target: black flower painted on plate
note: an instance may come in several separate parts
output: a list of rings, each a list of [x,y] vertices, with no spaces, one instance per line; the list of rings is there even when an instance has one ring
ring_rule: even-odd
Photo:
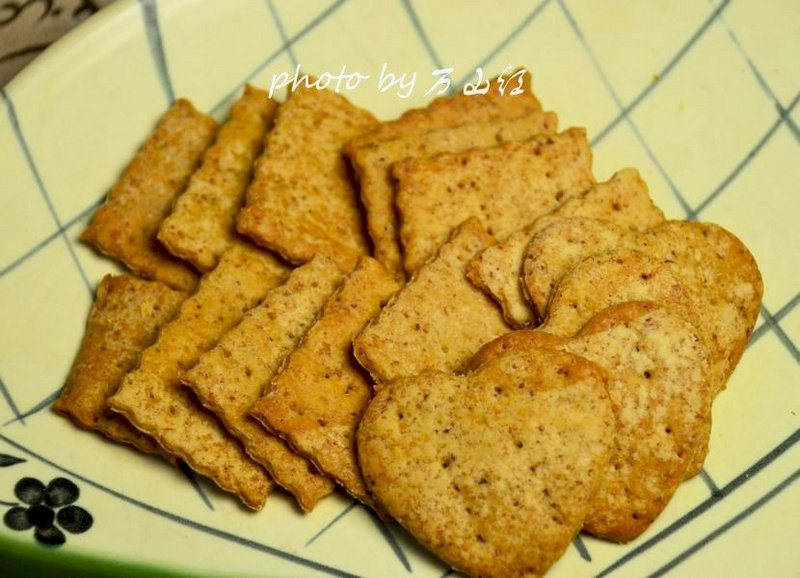
[[[7,510],[3,518],[4,525],[13,530],[24,531],[34,528],[34,536],[40,543],[51,546],[60,546],[66,542],[65,532],[77,534],[87,531],[93,525],[93,518],[87,510],[75,504],[80,494],[78,486],[70,480],[62,477],[55,478],[46,485],[36,478],[24,477],[17,482],[14,488],[14,495],[23,504],[15,504]]]

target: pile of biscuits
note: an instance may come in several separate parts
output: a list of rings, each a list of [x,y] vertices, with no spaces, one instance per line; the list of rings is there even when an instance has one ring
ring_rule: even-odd
[[[586,132],[578,127],[559,131],[557,115],[542,110],[526,75],[523,94],[509,94],[497,78],[484,94],[445,96],[384,123],[336,93],[300,85],[278,104],[257,88],[247,87],[221,126],[181,98],[167,111],[98,210],[81,238],[131,271],[102,279],[79,352],[55,409],[84,427],[176,463],[180,460],[258,510],[276,485],[288,491],[306,512],[337,487],[401,525],[452,567],[474,576],[542,576],[580,531],[621,543],[637,537],[658,516],[682,481],[700,472],[707,451],[713,400],[734,370],[756,322],[763,289],[756,262],[740,240],[716,224],[665,220],[635,169],[622,169],[606,182],[595,182]]]

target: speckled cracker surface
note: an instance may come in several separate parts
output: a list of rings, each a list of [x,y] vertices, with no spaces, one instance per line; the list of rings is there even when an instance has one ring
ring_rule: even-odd
[[[524,140],[543,133],[554,133],[557,129],[557,118],[555,114],[537,111],[524,116],[512,119],[499,118],[447,128],[412,134],[355,148],[349,156],[359,181],[361,198],[365,208],[369,235],[373,242],[375,258],[388,270],[403,278],[403,270],[395,203],[394,185],[390,173],[392,163],[409,158],[426,157],[448,152],[457,152],[479,147],[493,146],[502,143]]]
[[[650,303],[627,303],[604,311],[589,322],[569,343],[568,350],[604,367],[610,374],[608,390],[616,416],[615,450],[584,525],[586,531],[601,537],[617,541],[629,541],[639,536],[664,509],[691,466],[699,451],[704,458],[710,433],[712,398],[709,379],[707,351],[693,325],[669,309]]]
[[[425,546],[454,568],[472,576],[511,577],[540,577],[560,557],[581,527],[611,453],[614,423],[603,370],[578,356],[548,349],[498,354],[465,375],[431,372],[395,381],[379,389],[365,414],[358,432],[358,456],[366,482],[379,504]]]
[[[632,246],[626,240],[631,238],[628,229],[606,220],[578,216],[553,219],[543,228],[536,232],[525,250],[522,272],[522,282],[525,295],[539,319],[545,318],[552,293],[559,281],[569,270],[585,258],[594,254]]]
[[[566,201],[551,213],[540,218],[510,236],[504,241],[486,249],[471,262],[468,272],[469,279],[497,300],[503,310],[507,321],[515,328],[531,327],[541,321],[528,303],[523,292],[521,276],[526,249],[532,238],[555,219],[563,217],[582,216],[610,221],[628,229],[643,231],[658,225],[665,220],[661,210],[655,206],[649,195],[648,187],[635,169],[623,169],[614,174],[607,182],[597,184],[577,196]]]
[[[372,394],[372,383],[353,357],[351,343],[353,338],[400,287],[392,276],[374,259],[365,256],[324,306],[322,314],[288,358],[280,371],[267,387],[262,398],[254,404],[251,414],[273,431],[288,440],[295,449],[313,461],[319,469],[341,483],[347,492],[362,501],[369,502],[356,461],[355,450],[355,432],[362,413]]]
[[[386,382],[401,377],[411,376],[430,369],[449,371],[461,369],[466,361],[485,343],[510,330],[496,304],[465,278],[466,264],[491,241],[476,218],[471,218],[460,226],[449,241],[442,246],[436,257],[420,268],[411,280],[382,310],[353,341],[354,355],[377,382]]]
[[[252,248],[235,245],[227,250],[214,270],[203,277],[195,293],[182,304],[178,316],[162,328],[155,343],[143,351],[138,367],[124,376],[118,391],[108,400],[112,410],[120,412],[138,428],[156,439],[163,448],[181,458],[197,472],[209,477],[222,488],[236,494],[247,506],[257,509],[263,506],[272,482],[265,470],[249,458],[238,440],[226,431],[216,417],[201,406],[192,393],[179,382],[180,372],[192,366],[226,331],[239,322],[246,311],[257,304],[269,290],[282,282],[288,273],[285,266],[268,253]]]
[[[698,330],[709,348],[711,371],[714,393],[721,391],[735,368],[751,335],[759,314],[763,292],[763,281],[755,259],[744,244],[732,233],[715,224],[680,221],[667,221],[664,225],[635,236],[636,247],[643,251],[650,251],[668,265],[683,287],[688,299],[692,304],[698,319]]]
[[[763,289],[763,283],[755,260],[743,243],[734,235],[718,225],[683,221],[668,221],[645,232],[630,232],[607,222],[570,218],[551,225],[535,236],[528,248],[525,259],[524,278],[526,290],[538,307],[549,301],[551,292],[561,277],[580,260],[602,251],[624,248],[639,250],[663,262],[680,283],[697,320],[697,327],[709,349],[711,373],[715,391],[721,390],[738,362],[758,317]]]
[[[130,444],[142,451],[161,455],[173,461],[153,439],[136,429],[122,416],[109,411],[105,400],[117,390],[123,376],[137,364],[141,352],[155,341],[159,328],[176,315],[187,294],[172,289],[160,282],[143,280],[131,275],[106,275],[98,285],[95,301],[89,315],[84,336],[63,390],[53,405],[55,410],[69,417],[81,427],[97,431],[115,441]]]
[[[416,134],[433,130],[458,126],[473,122],[480,122],[496,118],[516,118],[541,109],[541,104],[532,91],[530,73],[522,68],[511,73],[491,79],[486,94],[466,95],[462,93],[450,96],[436,98],[425,107],[406,111],[397,119],[381,123],[371,131],[350,141],[345,150],[348,155],[360,147],[410,134]]]
[[[174,200],[183,190],[189,178],[200,162],[204,152],[211,143],[216,130],[216,122],[208,116],[199,112],[186,99],[179,99],[162,117],[157,126],[111,190],[106,200],[95,213],[89,226],[81,235],[81,239],[91,244],[103,253],[121,261],[135,273],[164,282],[174,288],[185,290],[193,288],[198,276],[192,267],[168,253],[156,238],[159,226],[170,210]]]
[[[431,257],[448,236],[453,228],[471,216],[478,217],[491,236],[500,241],[537,218],[554,210],[559,204],[589,188],[593,182],[591,172],[592,156],[585,130],[572,128],[559,134],[535,137],[527,141],[451,154],[444,154],[428,159],[409,159],[393,165],[392,174],[397,180],[397,207],[400,218],[400,236],[404,254],[404,268],[411,274]]]
[[[344,272],[351,270],[360,256],[368,254],[369,248],[355,184],[349,175],[342,149],[345,143],[375,126],[377,122],[371,114],[352,105],[345,97],[332,91],[302,88],[290,93],[285,103],[280,106],[275,123],[266,140],[265,151],[256,163],[254,181],[247,190],[245,207],[240,211],[237,222],[238,231],[262,245],[275,251],[292,263],[302,264],[319,252],[334,260]]]
[[[224,335],[213,349],[202,355],[194,367],[181,375],[181,380],[193,390],[203,404],[215,413],[229,430],[241,440],[248,454],[267,469],[277,483],[293,494],[304,510],[311,510],[318,501],[333,491],[333,481],[319,474],[309,461],[292,451],[283,440],[267,432],[264,427],[249,415],[250,408],[261,396],[264,388],[278,371],[282,362],[295,347],[321,311],[323,305],[344,278],[334,263],[322,255],[317,255],[312,260],[292,271],[286,282],[269,291],[261,303],[247,312],[241,322]]]
[[[546,316],[541,328],[549,333],[567,337],[575,334],[593,317],[610,306],[630,301],[648,300],[671,306],[686,318],[699,324],[690,301],[685,294],[681,283],[672,272],[672,268],[660,259],[638,250],[621,249],[591,256],[582,261],[561,278],[552,294]]]
[[[232,106],[229,120],[220,127],[214,143],[205,153],[201,166],[193,174],[185,191],[177,198],[171,212],[161,224],[157,237],[172,254],[189,262],[201,271],[210,271],[216,264],[220,256],[231,243],[236,242],[235,217],[244,201],[245,190],[251,179],[254,159],[261,153],[265,134],[271,126],[277,105],[265,92],[247,85],[243,94]]]
[[[574,336],[555,338],[544,329],[515,332],[494,341],[479,352],[471,363],[478,364],[509,349],[524,351],[526,347],[548,346],[573,353],[593,362],[605,369],[609,377],[607,388],[614,412],[613,452],[584,524],[584,530],[600,537],[625,543],[639,536],[663,510],[691,467],[698,450],[704,454],[710,432],[712,398],[709,379],[707,351],[694,326],[674,310],[651,301],[630,301],[601,310]]]

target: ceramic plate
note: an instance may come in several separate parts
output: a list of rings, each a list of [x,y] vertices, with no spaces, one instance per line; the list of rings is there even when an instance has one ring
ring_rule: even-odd
[[[298,576],[440,577],[449,570],[398,527],[385,524],[341,494],[326,499],[310,514],[301,514],[288,497],[276,492],[261,513],[250,513],[205,480],[80,430],[50,410],[76,352],[97,282],[115,267],[77,240],[89,217],[171,100],[182,95],[221,120],[245,81],[266,88],[282,73],[292,74],[299,64],[307,72],[368,75],[356,88],[341,87],[348,98],[384,119],[426,102],[438,91],[436,70],[457,90],[481,73],[495,75],[510,65],[527,67],[545,108],[558,112],[562,126],[586,126],[592,141],[598,181],[625,166],[638,167],[667,216],[717,222],[738,235],[754,252],[766,282],[763,307],[752,341],[726,390],[716,398],[711,449],[702,474],[683,484],[661,517],[637,541],[623,546],[580,536],[547,576],[798,576],[797,520],[800,516],[800,387],[800,236],[797,225],[800,206],[800,106],[800,12],[793,1],[598,2],[585,0],[444,3],[402,1],[184,0],[122,1],[103,11],[47,51],[3,90],[0,106],[0,236],[0,467],[0,575],[86,575]],[[30,531],[12,531],[4,515],[19,504],[14,487],[24,478],[70,480],[79,489],[76,504],[92,521],[65,529],[63,546],[43,546]],[[389,73],[415,81],[404,86],[379,84]]]

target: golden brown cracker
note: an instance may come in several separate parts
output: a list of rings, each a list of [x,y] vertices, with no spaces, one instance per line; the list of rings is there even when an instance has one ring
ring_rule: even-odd
[[[197,472],[210,478],[222,488],[235,494],[248,506],[255,509],[262,508],[272,482],[265,470],[249,458],[238,440],[228,433],[214,415],[206,410],[179,381],[180,372],[189,368],[230,328],[240,321],[246,311],[257,304],[269,290],[283,281],[288,273],[285,266],[268,253],[242,245],[234,245],[223,254],[217,267],[203,277],[195,293],[182,303],[178,316],[162,328],[155,343],[143,351],[138,367],[124,377],[118,390],[109,400],[110,409],[123,414],[139,429],[155,438],[164,449],[182,459]]]
[[[739,360],[757,319],[763,292],[763,283],[755,260],[744,244],[734,235],[718,225],[683,221],[668,221],[645,232],[630,232],[607,222],[576,218],[570,218],[553,223],[534,237],[527,250],[524,268],[524,281],[527,292],[538,309],[547,302],[560,277],[582,259],[602,251],[617,248],[630,248],[639,250],[663,262],[681,285],[697,320],[697,326],[710,352],[711,374],[715,392],[721,390]]]
[[[513,119],[494,119],[420,133],[416,133],[355,148],[349,157],[360,185],[360,196],[365,208],[368,231],[374,247],[374,256],[388,270],[400,278],[404,277],[397,219],[395,212],[394,186],[390,174],[390,166],[394,163],[408,158],[427,157],[448,152],[457,152],[479,147],[487,147],[506,142],[514,142],[527,139],[542,133],[554,133],[557,129],[557,118],[555,114],[538,111]]]
[[[277,105],[264,91],[247,85],[241,97],[232,106],[229,120],[220,127],[214,143],[205,154],[201,165],[191,177],[185,191],[177,198],[171,212],[160,225],[157,237],[172,254],[189,262],[202,272],[212,270],[222,253],[237,237],[235,230],[236,214],[244,202],[245,190],[251,179],[254,161],[262,151],[265,134],[271,126]]]
[[[239,214],[237,222],[238,231],[296,264],[304,263],[319,252],[334,260],[344,272],[352,269],[360,256],[368,254],[370,250],[366,237],[355,184],[350,176],[341,148],[346,142],[374,127],[377,122],[371,114],[352,105],[346,98],[332,91],[301,87],[289,94],[285,103],[279,108],[275,124],[266,139],[266,150],[256,162],[254,179],[246,193],[246,204]]]
[[[284,283],[268,292],[261,303],[247,312],[241,322],[223,335],[215,347],[202,355],[195,366],[181,375],[181,381],[192,389],[203,404],[217,415],[229,431],[241,440],[248,454],[271,474],[275,482],[293,494],[302,508],[309,512],[318,501],[333,490],[333,481],[319,474],[310,462],[292,451],[283,440],[269,433],[249,415],[250,408],[261,396],[264,388],[275,375],[283,361],[297,345],[343,277],[335,263],[322,255],[318,255],[306,264],[295,269]]]
[[[583,260],[560,279],[553,291],[545,319],[541,327],[544,331],[561,336],[571,336],[578,332],[587,322],[601,311],[613,305],[630,301],[647,300],[670,306],[692,321],[699,322],[694,314],[692,304],[684,293],[683,286],[673,273],[671,267],[658,258],[637,250],[622,249],[594,255]]]
[[[186,297],[185,293],[172,289],[160,282],[143,280],[131,275],[105,275],[97,287],[95,301],[90,311],[82,341],[64,387],[53,406],[56,411],[69,417],[80,427],[97,431],[115,441],[129,444],[143,452],[157,454],[174,461],[153,439],[136,429],[123,416],[108,411],[106,399],[115,392],[123,376],[136,365],[143,350],[155,341],[159,329],[177,314],[180,304]]]
[[[430,369],[445,371],[458,370],[485,343],[510,330],[495,303],[467,280],[464,273],[467,263],[479,252],[489,245],[491,241],[478,220],[471,217],[457,229],[449,241],[442,246],[435,258],[425,264],[353,341],[354,355],[379,384],[401,377],[416,375]]]
[[[763,287],[755,261],[741,242],[728,232],[715,225],[677,221],[670,221],[643,233],[626,232],[615,241],[619,247],[635,247],[589,257],[574,267],[557,282],[550,297],[544,329],[561,334],[569,334],[577,330],[592,314],[609,305],[627,300],[654,299],[676,309],[696,327],[709,354],[711,390],[716,394],[721,390],[735,367],[757,319]],[[603,241],[593,234],[571,237],[568,245],[580,252],[592,253],[612,241],[617,231]],[[693,460],[686,475],[690,477],[700,472],[708,450],[707,445],[699,445],[693,455]],[[649,265],[640,258],[630,259],[634,254],[645,255]],[[563,251],[554,261],[558,262],[569,251]],[[630,256],[614,263],[622,254]],[[551,251],[562,245],[551,244]]]
[[[189,290],[196,284],[197,275],[192,267],[169,254],[156,239],[158,228],[199,163],[206,148],[210,145],[216,130],[216,122],[208,116],[199,112],[186,99],[179,99],[162,117],[157,126],[111,190],[106,200],[95,213],[89,226],[81,235],[81,239],[91,244],[103,253],[121,261],[132,271],[142,276],[159,280],[176,289]]]
[[[627,542],[639,536],[664,509],[693,462],[696,450],[707,446],[711,420],[711,397],[707,351],[694,326],[674,310],[651,301],[632,301],[613,306],[598,313],[576,335],[565,338],[555,337],[541,329],[515,332],[495,340],[482,349],[470,363],[475,366],[506,352],[530,350],[529,356],[537,355],[537,347],[557,348],[580,356],[603,367],[609,375],[607,386],[615,417],[612,458],[603,470],[601,483],[584,523],[584,529],[597,536],[616,541]]]
[[[355,432],[362,413],[372,393],[372,384],[352,355],[352,339],[398,289],[398,284],[375,259],[365,257],[326,304],[320,317],[307,333],[298,347],[292,352],[275,378],[269,383],[262,398],[254,404],[251,414],[271,430],[288,440],[297,451],[311,459],[321,471],[333,477],[355,498],[369,503],[355,457]]]
[[[698,454],[705,456],[711,425],[711,396],[707,351],[695,327],[680,315],[653,303],[627,303],[608,309],[593,319],[569,342],[569,350],[604,367],[610,374],[608,391],[614,407],[617,425],[614,454],[584,525],[586,531],[603,538],[626,542],[638,537],[664,509]]]
[[[532,327],[541,321],[535,314],[526,300],[521,279],[525,250],[536,233],[558,218],[564,217],[581,216],[607,220],[626,228],[643,231],[658,225],[665,220],[663,213],[651,200],[647,186],[635,169],[623,169],[614,174],[608,181],[596,184],[579,195],[568,200],[553,211],[512,234],[504,241],[486,249],[469,264],[468,275],[471,281],[490,295],[499,303],[509,324],[516,328]]]
[[[532,91],[531,75],[526,69],[518,69],[510,73],[496,76],[490,80],[488,90],[483,94],[468,95],[461,92],[455,95],[436,98],[425,107],[405,111],[399,118],[379,124],[371,131],[353,139],[346,145],[345,152],[349,155],[361,147],[411,134],[417,134],[443,128],[450,128],[473,122],[481,122],[497,118],[517,118],[541,109],[541,104]]]
[[[636,247],[643,251],[651,251],[668,266],[681,283],[698,319],[698,329],[709,349],[714,394],[721,390],[737,364],[751,335],[759,314],[763,292],[763,282],[756,261],[745,245],[733,234],[716,224],[681,221],[667,221],[662,225],[636,237]]]
[[[535,233],[526,249],[523,261],[522,276],[523,290],[538,319],[543,319],[546,315],[552,292],[561,278],[573,267],[590,255],[632,246],[626,241],[631,238],[629,230],[610,221],[578,216],[552,220],[543,228]]]
[[[366,410],[358,432],[358,455],[364,477],[377,502],[425,546],[452,567],[472,576],[516,577],[540,577],[563,553],[581,527],[612,450],[614,420],[606,389],[606,374],[598,366],[575,355],[543,348],[535,351],[511,351],[495,356],[464,376],[435,371],[397,380],[380,388]]]
[[[514,232],[592,185],[591,165],[592,157],[584,129],[573,128],[556,135],[542,135],[523,142],[511,143],[459,153],[444,154],[428,159],[410,159],[394,164],[391,172],[397,180],[396,200],[400,223],[400,234],[406,272],[413,273],[430,257],[447,238],[453,228],[471,216],[477,216],[492,237],[501,241]]]

